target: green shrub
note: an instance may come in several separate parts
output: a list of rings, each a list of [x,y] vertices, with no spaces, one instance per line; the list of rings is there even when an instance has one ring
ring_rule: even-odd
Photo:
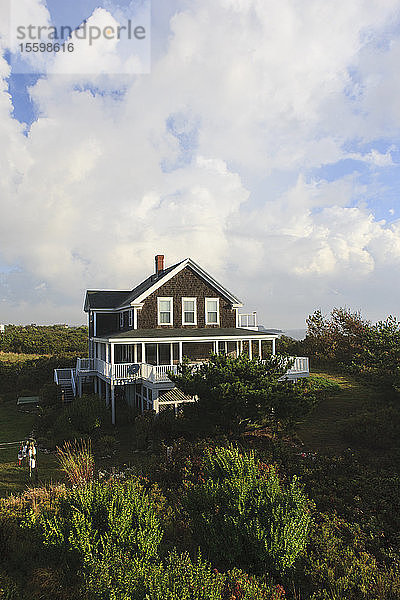
[[[330,395],[336,394],[341,392],[341,388],[339,384],[335,381],[333,381],[325,377],[318,375],[310,375],[308,379],[307,378],[309,388],[319,392],[324,392]]]
[[[110,455],[115,451],[117,443],[115,436],[109,435],[103,435],[96,441],[95,446],[95,452],[101,456]]]
[[[232,447],[209,450],[206,454],[203,467],[204,471],[203,481],[196,484],[188,484],[185,501],[185,507],[189,513],[195,538],[212,562],[225,568],[239,567],[256,573],[269,572],[280,574],[291,568],[304,549],[307,541],[311,522],[309,503],[295,477],[286,487],[281,484],[276,471],[273,467],[257,463],[253,453],[242,455]]]
[[[49,448],[54,448],[57,446],[62,446],[64,442],[76,439],[88,437],[100,437],[103,428],[110,419],[109,413],[103,401],[97,395],[84,395],[80,398],[76,397],[74,401],[67,405],[58,405],[54,407],[44,407],[40,410],[35,425],[35,429],[37,437],[43,445]]]
[[[306,590],[308,595],[314,589],[311,599],[342,600],[398,600],[400,596],[400,571],[398,563],[391,567],[379,565],[374,556],[365,550],[366,536],[357,524],[351,524],[336,516],[320,514],[314,526],[308,550],[303,562],[300,566],[299,573],[307,579]]]
[[[92,435],[100,429],[109,419],[109,413],[103,400],[96,395],[84,395],[80,398],[76,397],[74,401],[69,404],[66,409],[67,415],[74,429],[88,435]]]
[[[113,480],[104,483],[92,482],[84,486],[72,488],[64,497],[59,498],[57,505],[49,510],[45,509],[38,512],[31,510],[27,524],[40,532],[45,545],[56,550],[61,559],[67,563],[78,559],[83,571],[87,570],[103,561],[110,555],[120,550],[130,557],[137,556],[142,560],[157,557],[158,549],[162,536],[161,526],[156,512],[153,497],[144,490],[136,478],[123,483]]]

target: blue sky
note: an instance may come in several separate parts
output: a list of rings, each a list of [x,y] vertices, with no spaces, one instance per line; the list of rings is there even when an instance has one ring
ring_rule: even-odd
[[[360,309],[373,321],[398,311],[400,295],[394,282],[400,273],[400,107],[397,68],[400,57],[399,5],[395,0],[373,3],[361,0],[343,4],[339,12],[335,1],[304,0],[301,8],[291,1],[217,0],[153,2],[151,26],[151,71],[139,71],[143,58],[136,46],[99,44],[59,59],[51,73],[23,75],[9,70],[12,41],[4,34],[2,68],[3,95],[0,104],[2,163],[0,196],[4,218],[0,227],[0,322],[82,322],[81,298],[86,287],[129,288],[149,274],[155,253],[164,253],[168,264],[190,255],[246,301],[248,310],[258,310],[266,327],[301,328],[307,315],[317,307],[327,311],[337,304]],[[75,1],[27,0],[25,9],[39,21],[47,16],[54,25],[78,26],[84,20],[99,27],[125,18],[144,20],[143,3],[129,0]],[[17,15],[26,24],[26,14]]]

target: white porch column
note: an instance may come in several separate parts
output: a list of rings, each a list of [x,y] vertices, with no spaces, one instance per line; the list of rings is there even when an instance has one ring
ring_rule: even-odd
[[[110,404],[110,387],[108,383],[107,382],[105,383],[106,389],[106,407],[108,408]]]
[[[251,361],[252,357],[252,340],[250,339],[248,340],[249,346],[249,358]]]
[[[228,343],[229,342],[225,341],[225,355],[229,354],[228,353]]]
[[[146,361],[146,354],[145,343],[143,342],[141,343],[142,351],[142,363],[145,363]]]
[[[239,355],[239,341],[236,341],[236,359]]]
[[[276,343],[275,337],[272,341],[272,355],[275,355],[276,351],[276,345],[275,341]]]
[[[111,392],[111,405],[112,419],[112,423],[114,426],[116,421],[115,418],[115,387],[113,383],[110,384]]]
[[[213,350],[215,354],[218,354],[218,341],[214,341],[213,344],[214,350]]]
[[[243,340],[240,340],[240,354],[243,354]]]
[[[179,363],[182,363],[183,361],[183,343],[181,340],[179,343]]]
[[[262,360],[262,341],[261,339],[257,342],[259,342],[259,359]]]
[[[110,345],[110,365],[111,363],[110,372],[105,374],[107,375],[109,376],[111,381],[113,380],[114,372],[114,345],[112,342]]]
[[[134,363],[137,363],[138,361],[138,355],[137,348],[137,344],[134,344]]]
[[[173,360],[174,352],[173,343],[170,343],[170,365],[173,366],[174,362],[173,364]]]
[[[159,415],[159,403],[158,394],[158,390],[153,390],[153,409],[157,415],[158,413]]]

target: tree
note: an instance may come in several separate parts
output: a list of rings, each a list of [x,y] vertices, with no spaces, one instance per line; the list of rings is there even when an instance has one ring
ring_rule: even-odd
[[[333,309],[329,317],[323,315],[320,310],[316,310],[313,314],[308,317],[307,322],[308,329],[306,337],[302,345],[305,354],[314,358],[319,362],[327,363],[351,365],[360,355],[365,347],[366,337],[371,325],[370,322],[363,319],[359,311],[352,312],[346,308],[341,307]]]
[[[284,356],[272,356],[263,363],[257,359],[251,360],[243,355],[235,358],[220,354],[213,354],[207,363],[197,366],[192,366],[186,363],[181,366],[178,376],[170,373],[170,377],[184,393],[197,398],[194,407],[187,407],[186,412],[195,417],[204,429],[240,432],[251,422],[266,418],[275,422],[279,419],[286,423],[294,416],[308,412],[313,395],[305,393],[304,386],[295,386],[290,382],[279,380],[291,365],[291,360]]]
[[[384,321],[379,321],[369,329],[366,336],[365,345],[357,363],[358,368],[369,374],[374,379],[391,387],[398,392],[400,391],[400,322],[396,317],[390,316]]]

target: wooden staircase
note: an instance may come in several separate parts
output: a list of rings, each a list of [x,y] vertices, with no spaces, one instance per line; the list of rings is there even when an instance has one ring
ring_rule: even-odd
[[[74,369],[55,369],[54,376],[54,380],[58,387],[59,399],[64,403],[72,402],[76,395],[75,373]]]

